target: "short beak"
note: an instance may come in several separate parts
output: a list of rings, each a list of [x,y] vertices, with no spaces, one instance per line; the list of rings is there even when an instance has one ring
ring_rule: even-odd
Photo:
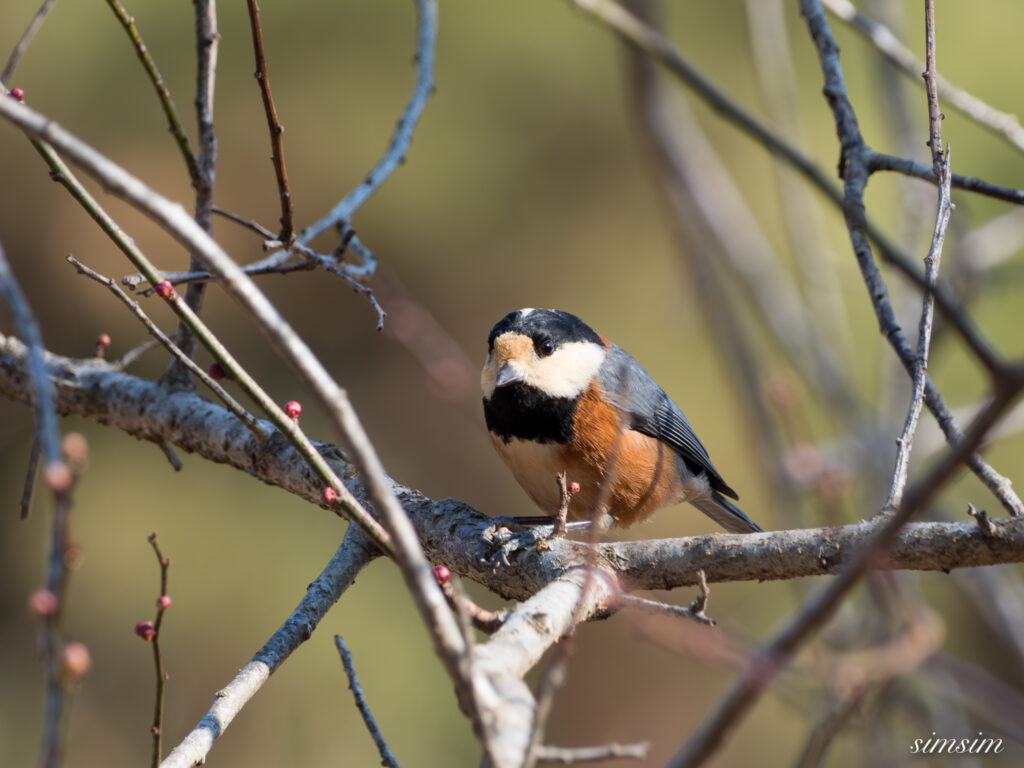
[[[522,381],[524,377],[520,371],[515,368],[510,364],[506,363],[500,367],[497,373],[494,386],[499,387],[517,381]]]

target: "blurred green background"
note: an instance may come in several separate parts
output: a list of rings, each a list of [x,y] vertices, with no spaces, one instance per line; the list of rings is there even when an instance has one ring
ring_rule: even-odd
[[[477,374],[489,328],[506,312],[524,305],[568,309],[633,353],[682,406],[749,514],[767,528],[790,527],[796,518],[773,498],[737,399],[758,383],[732,380],[700,311],[636,125],[619,40],[562,1],[442,2],[436,85],[405,164],[355,217],[354,226],[382,263],[373,285],[390,318],[380,335],[367,302],[339,282],[313,273],[263,278],[260,283],[349,392],[390,474],[433,497],[456,497],[492,514],[533,514],[528,502],[490,448],[479,410]],[[165,734],[170,748],[195,724],[219,689],[282,622],[341,541],[344,524],[331,515],[229,469],[186,456],[177,475],[156,448],[90,422],[66,421],[91,441],[91,464],[76,490],[70,531],[85,555],[71,579],[65,629],[92,651],[93,668],[74,699],[67,746],[71,766],[143,764],[148,758],[153,678],[150,650],[131,634],[135,622],[151,617],[160,582],[146,536],[155,530],[173,563],[163,641],[169,674]],[[351,700],[330,636],[345,636],[375,715],[399,760],[410,766],[475,765],[480,751],[394,567],[379,561],[359,578],[311,639],[271,680],[214,747],[211,765],[372,765],[379,761]],[[415,21],[412,2],[264,3],[264,35],[298,223],[311,223],[361,180],[383,150],[412,86]],[[567,686],[559,695],[547,740],[565,746],[652,740],[651,765],[659,765],[678,747],[734,675],[727,667],[676,646],[694,632],[667,622],[623,616],[581,628]],[[24,88],[28,101],[165,194],[192,206],[188,179],[153,95],[122,30],[103,3],[58,3],[9,85]],[[111,277],[133,270],[58,184],[18,130],[0,123],[0,238],[54,352],[87,357],[101,331],[113,336],[112,357],[142,341],[145,333],[102,288],[77,276],[62,260],[67,253]],[[33,424],[28,409],[0,400],[0,764],[21,766],[37,760],[44,691],[25,597],[43,582],[50,504],[40,493],[27,522],[16,518]],[[244,3],[221,3],[216,119],[219,138],[216,204],[276,229],[277,200]],[[1012,0],[941,5],[940,71],[1007,112],[1024,113],[1018,53],[1024,6]],[[681,49],[755,114],[765,114],[752,68],[744,2],[672,3],[666,25]],[[812,673],[767,696],[712,764],[792,765],[826,699]],[[128,5],[193,135],[194,58],[192,5],[182,2]],[[314,437],[331,440],[302,388],[228,299],[213,289],[204,313],[220,336],[278,400],[303,400],[303,424]],[[711,609],[729,637],[755,643],[770,635],[818,582],[715,585]],[[826,207],[827,234],[848,307],[863,395],[877,398],[891,353],[881,342],[838,214]],[[697,105],[698,115],[776,247],[786,249],[771,161],[762,149]],[[1022,668],[994,653],[974,609],[948,576],[926,575],[916,581],[948,623],[946,649],[1020,687]],[[785,4],[808,153],[830,170],[838,159],[832,120],[820,95],[821,71],[794,3]],[[882,151],[900,152],[878,84],[879,61],[864,41],[833,22],[850,90],[868,141]],[[944,136],[954,145],[953,170],[1024,187],[1024,158],[947,108]],[[1022,258],[1017,252],[972,307],[986,332],[1008,355],[1024,353],[1020,306]],[[931,372],[953,406],[968,405],[984,394],[984,379],[951,338],[937,348]],[[186,254],[140,216],[93,186],[110,211],[160,267],[184,270]],[[896,221],[907,183],[890,175],[871,180],[868,210],[916,256],[928,245]],[[665,511],[631,536],[664,537],[708,532],[710,523],[688,509]],[[0,57],[5,57],[38,6],[36,0],[5,0],[0,6]],[[831,749],[828,766],[862,765],[875,747],[866,731],[854,726]],[[960,234],[1007,210],[1005,205],[957,194],[954,227]],[[259,241],[236,226],[218,219],[214,234],[240,263],[260,258]],[[943,499],[957,515],[968,500],[995,511],[998,505],[976,481],[965,477]],[[1024,441],[1010,435],[986,454],[1002,472],[1019,478]],[[926,161],[923,91],[899,79],[916,114],[917,160]],[[871,515],[883,500],[873,491],[843,508],[846,522]],[[921,51],[920,3],[906,3],[907,41]],[[895,756],[930,730],[909,714]],[[157,377],[167,361],[152,351],[133,372]],[[446,363],[428,371],[416,355],[436,343]],[[942,681],[919,672],[910,684],[923,686],[940,700]],[[900,308],[913,329],[920,300],[911,291]],[[174,326],[163,305],[145,304],[166,330]],[[892,398],[904,409],[908,387],[899,378]]]

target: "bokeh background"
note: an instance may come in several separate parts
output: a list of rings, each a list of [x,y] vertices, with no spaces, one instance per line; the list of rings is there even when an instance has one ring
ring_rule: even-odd
[[[491,514],[530,514],[529,503],[492,452],[479,411],[477,372],[491,325],[512,308],[552,306],[570,310],[633,353],[683,407],[749,514],[768,529],[824,522],[813,502],[799,512],[779,504],[739,400],[766,382],[736,380],[723,361],[699,303],[642,139],[619,40],[564,1],[442,2],[436,84],[406,162],[353,222],[381,262],[373,285],[390,316],[382,334],[367,303],[341,283],[315,273],[263,278],[261,284],[349,392],[390,474],[431,496],[460,498]],[[220,688],[280,624],[339,544],[345,525],[333,516],[226,468],[186,456],[181,474],[172,471],[159,449],[90,422],[66,421],[91,442],[90,466],[76,489],[71,532],[83,555],[70,583],[65,632],[89,645],[94,667],[74,698],[68,740],[68,765],[138,765],[149,760],[153,676],[150,649],[131,634],[135,622],[153,615],[159,574],[146,538],[154,530],[173,562],[163,643],[169,674],[165,734],[170,747],[194,725]],[[475,765],[480,751],[394,567],[378,561],[361,576],[316,632],[240,715],[210,755],[215,765],[371,765],[379,760],[354,707],[330,636],[346,637],[372,708],[400,762],[418,766]],[[412,86],[415,21],[412,2],[350,1],[263,4],[264,34],[299,225],[311,223],[359,181],[381,154]],[[651,739],[650,765],[659,765],[678,747],[734,675],[721,648],[742,648],[768,637],[819,582],[715,585],[711,605],[722,635],[628,615],[584,627],[549,729],[549,741],[566,746]],[[188,179],[153,95],[121,28],[103,3],[59,3],[11,80],[33,104],[164,193],[192,207]],[[111,277],[127,274],[130,266],[48,173],[18,130],[0,124],[0,240],[39,317],[50,350],[87,357],[99,332],[112,335],[114,356],[144,340],[144,332],[102,288],[77,276],[62,260],[67,253]],[[26,596],[43,583],[50,505],[40,493],[27,522],[16,519],[33,424],[27,408],[0,400],[0,764],[25,765],[37,760],[44,695]],[[216,117],[219,148],[216,204],[276,228],[277,200],[244,3],[221,3]],[[1023,113],[1018,40],[1024,8],[1013,0],[940,5],[940,71],[1007,112]],[[712,764],[792,765],[832,700],[826,672],[805,658],[752,713]],[[682,51],[753,112],[766,114],[752,59],[745,2],[671,3],[665,26]],[[954,683],[925,667],[868,698],[890,723],[884,734],[869,714],[854,719],[827,754],[830,767],[907,760],[910,743],[935,729],[922,701],[946,708]],[[905,406],[908,386],[892,371],[837,212],[823,206],[822,267],[839,278],[860,394]],[[1022,665],[988,630],[960,577],[930,574],[908,580],[943,618],[944,653],[1017,687],[1024,682]],[[895,78],[912,108],[915,158],[927,162],[924,92],[883,66],[865,41],[833,21],[852,96],[868,141],[883,151],[903,151],[879,83]],[[181,2],[129,4],[193,137],[193,6]],[[788,251],[772,162],[764,151],[697,103],[695,112],[774,245]],[[204,313],[222,338],[277,399],[305,401],[304,425],[314,437],[331,440],[298,382],[231,302],[214,288]],[[793,2],[783,10],[797,82],[803,146],[824,168],[835,168],[837,148],[816,57]],[[1022,354],[1020,252],[1012,246],[978,287],[972,308],[988,336],[1008,354]],[[954,170],[1024,187],[1024,158],[948,108],[943,134],[954,146]],[[926,231],[935,207],[929,188],[891,176],[871,180],[868,210],[910,253],[924,256],[928,232],[908,224],[904,202],[916,190]],[[953,406],[969,406],[985,393],[985,380],[951,337],[937,345],[931,372]],[[125,205],[103,197],[110,211],[160,267],[182,270],[188,261],[178,246]],[[963,234],[1009,211],[1006,205],[958,194],[947,270]],[[710,523],[688,509],[666,510],[631,536],[660,537],[705,533]],[[833,510],[841,522],[870,516],[884,499],[884,489],[852,479]],[[5,57],[36,9],[37,0],[5,0],[0,5],[0,54]],[[958,515],[969,500],[996,513],[998,503],[966,475],[944,495],[942,507]],[[241,263],[262,255],[256,237],[220,219],[214,234]],[[1019,478],[1024,441],[1011,433],[986,453],[1002,472]],[[889,3],[909,45],[923,52],[920,3]],[[968,706],[960,726],[1010,738]],[[910,329],[916,327],[917,293],[893,289]],[[150,352],[133,372],[155,378],[167,363],[162,352]],[[841,439],[811,404],[814,439]],[[762,339],[766,372],[787,374],[777,350]],[[839,621],[854,627],[867,601],[861,590]],[[145,305],[167,330],[174,326],[160,303]],[[691,593],[660,595],[686,604]],[[890,447],[903,421],[892,418]]]

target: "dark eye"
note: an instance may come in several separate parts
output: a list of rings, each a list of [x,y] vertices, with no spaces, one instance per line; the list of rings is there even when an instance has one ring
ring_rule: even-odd
[[[555,343],[549,338],[542,338],[537,341],[535,346],[538,355],[542,357],[550,356],[555,351]]]

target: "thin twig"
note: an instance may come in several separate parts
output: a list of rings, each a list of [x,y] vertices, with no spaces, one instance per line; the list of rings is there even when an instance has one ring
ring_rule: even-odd
[[[933,238],[925,260],[926,276],[930,284],[936,284],[943,246],[952,208],[950,197],[950,152],[942,150],[941,117],[935,83],[935,51],[934,0],[925,0],[927,67],[923,75],[926,84],[929,121],[929,139],[935,172],[941,180]],[[910,456],[925,393],[929,352],[931,340],[935,301],[933,292],[925,292],[919,324],[918,346],[914,369],[911,401],[901,435],[897,441],[897,459],[885,508],[894,509],[900,505],[907,480]]]
[[[194,219],[206,234],[212,233],[212,209],[217,157],[217,143],[213,118],[216,71],[220,37],[217,24],[216,0],[194,0],[197,59],[196,93],[194,103],[196,110],[198,137],[197,175],[194,180],[195,192]],[[186,367],[175,356],[161,379],[172,388],[192,389],[194,385]],[[192,330],[186,322],[180,319],[174,340],[188,358],[193,358],[196,348],[196,341]],[[197,317],[200,313],[205,290],[204,283],[194,283],[185,288],[184,303]],[[196,252],[190,252],[189,269],[193,271],[204,267],[201,258]]]
[[[9,86],[11,76],[28,47],[55,3],[55,0],[45,0],[27,26],[11,53],[0,76],[0,86]]]
[[[417,45],[415,59],[418,71],[416,85],[391,138],[386,152],[360,185],[350,192],[323,217],[318,221],[302,230],[298,238],[300,243],[307,244],[324,232],[342,222],[349,222],[353,215],[386,180],[405,159],[417,124],[428,100],[434,89],[433,75],[437,30],[438,9],[436,0],[415,0],[418,18]]]
[[[20,502],[20,519],[27,519],[30,509],[41,450],[38,436],[34,434],[30,449],[22,496]]]
[[[250,220],[221,208],[217,206],[212,206],[212,213],[228,219],[261,235],[266,240],[270,240],[278,237],[254,220]],[[166,279],[171,279],[171,283],[177,283],[169,277]]]
[[[705,612],[709,596],[709,589],[705,570],[701,569],[698,573],[698,594],[687,608],[675,605],[652,600],[629,594],[623,593],[620,599],[622,607],[635,609],[646,612],[666,615],[693,620],[706,626],[715,626],[716,622],[707,616]]]
[[[156,341],[163,346],[219,398],[229,410],[260,440],[268,436],[261,428],[256,419],[243,408],[228,392],[193,361],[184,354],[171,339],[164,334],[140,307],[138,302],[133,300],[111,279],[96,272],[69,255],[66,260],[75,267],[78,272],[107,287],[143,324]],[[176,470],[181,470],[180,460],[165,448],[169,460]],[[163,442],[160,447],[164,448],[167,443]]]
[[[106,0],[109,6],[128,35],[135,49],[136,53],[153,85],[167,120],[172,135],[186,164],[191,182],[197,189],[200,182],[200,174],[197,160],[178,115],[177,110],[170,93],[133,19],[119,0]]]
[[[149,351],[160,345],[159,339],[152,338],[146,340],[127,352],[120,358],[110,363],[112,368],[119,371],[123,371],[138,359],[144,354]]]
[[[936,185],[936,176],[933,168],[910,159],[893,156],[871,150],[868,157],[868,166],[871,171],[891,171],[930,182]],[[950,183],[953,188],[960,189],[1018,205],[1024,205],[1024,190],[991,183],[977,177],[952,174]]]
[[[168,676],[165,668],[159,641],[164,614],[171,604],[167,589],[170,560],[163,555],[158,545],[156,532],[147,537],[156,556],[160,569],[160,594],[157,601],[157,611],[153,626],[152,642],[156,679],[154,714],[151,730],[153,738],[152,759],[151,764],[152,768],[158,768],[162,754],[163,717],[166,681]]]
[[[167,441],[160,441],[159,446],[167,459],[169,463],[176,472],[180,472],[183,468],[183,465],[179,457],[177,456],[172,447]]]
[[[289,186],[284,155],[283,138],[284,129],[278,118],[272,95],[263,42],[260,15],[256,0],[247,0],[247,4],[252,34],[256,68],[255,76],[259,85],[269,130],[272,150],[272,157],[278,188],[281,210],[281,228],[279,239],[285,246],[290,246],[294,238],[294,214],[293,203]]]
[[[432,568],[435,579],[441,588],[450,608],[464,616],[473,627],[486,634],[494,634],[504,623],[508,614],[508,610],[492,611],[485,609],[477,604],[465,593],[457,577],[453,577],[445,565],[439,565]]]
[[[381,758],[381,764],[390,768],[400,768],[399,764],[383,736],[366,700],[358,680],[351,653],[340,635],[335,635],[334,639],[357,707],[369,732],[374,740]]]
[[[647,757],[651,745],[646,742],[633,744],[622,744],[614,743],[602,746],[571,748],[543,745],[536,747],[535,756],[538,761],[568,764],[603,761],[620,758],[643,759]]]

